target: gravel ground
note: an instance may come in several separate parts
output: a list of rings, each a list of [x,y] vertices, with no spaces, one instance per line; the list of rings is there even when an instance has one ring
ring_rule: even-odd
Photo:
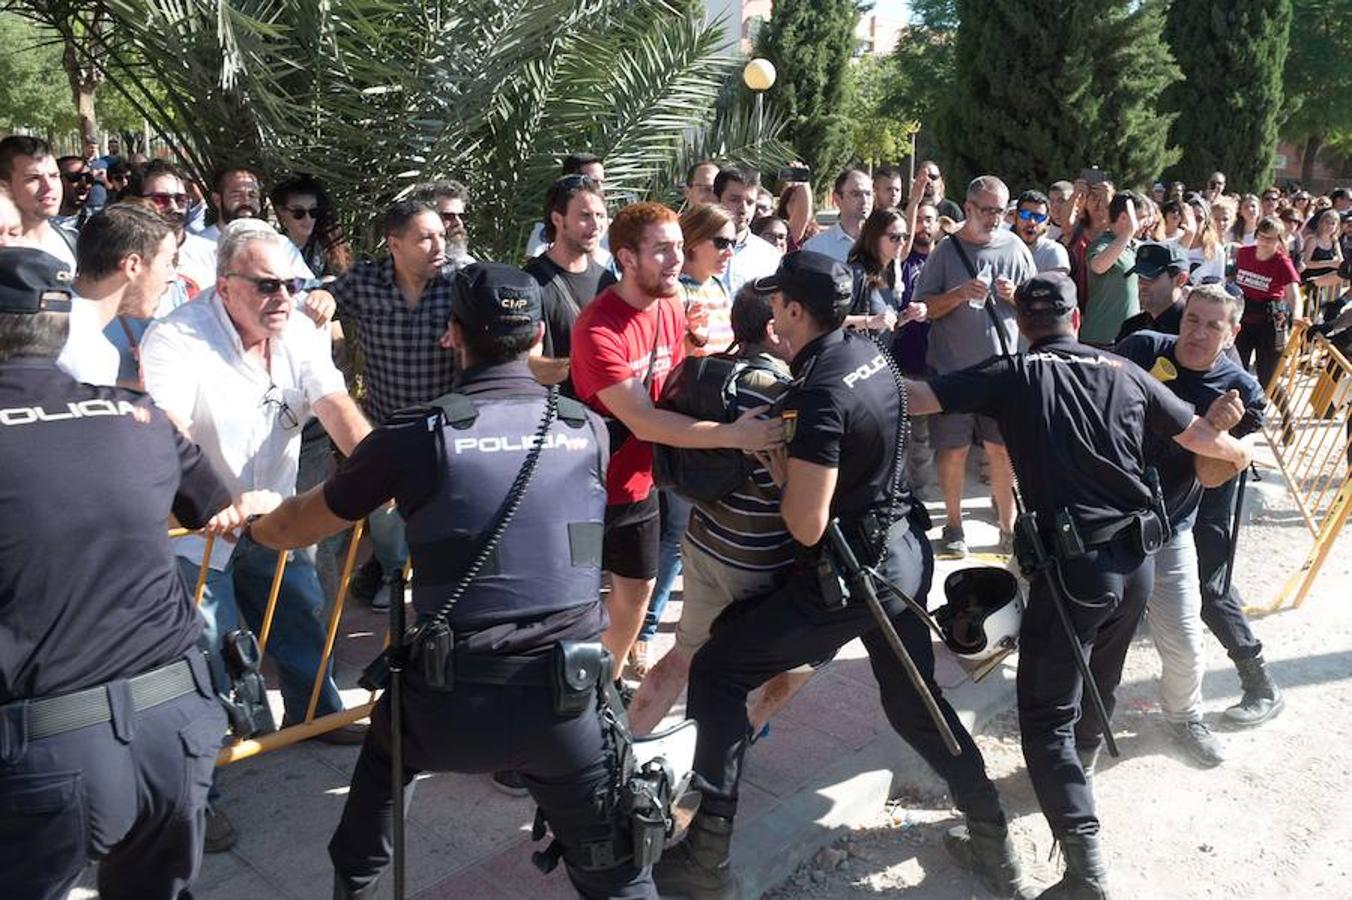
[[[1287,694],[1287,710],[1269,723],[1249,731],[1226,731],[1221,712],[1239,698],[1238,680],[1224,651],[1209,639],[1204,698],[1207,720],[1224,742],[1228,762],[1213,771],[1197,768],[1165,733],[1157,698],[1159,661],[1145,629],[1128,657],[1114,725],[1123,757],[1101,762],[1096,791],[1113,889],[1117,898],[1170,898],[1352,898],[1352,861],[1345,850],[1352,833],[1352,560],[1352,537],[1346,532],[1329,557],[1305,605],[1254,621],[1273,673]],[[824,850],[767,897],[832,899],[898,892],[934,900],[988,896],[976,882],[951,864],[941,845],[942,831],[959,820],[936,782],[912,787],[880,813],[873,827],[856,830]],[[1312,542],[1288,496],[1271,476],[1252,493],[1248,524],[1242,534],[1236,581],[1252,603],[1266,605],[1289,574],[1298,568]],[[1025,773],[1013,710],[992,721],[977,738],[1012,819],[1012,830],[1028,875],[1041,886],[1059,879],[1061,861],[1049,858],[1053,843]]]

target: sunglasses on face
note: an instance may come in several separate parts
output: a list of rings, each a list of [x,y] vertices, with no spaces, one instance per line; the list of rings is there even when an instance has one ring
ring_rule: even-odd
[[[67,182],[73,184],[85,183],[86,184],[92,184],[93,180],[93,176],[87,172],[68,172],[62,174],[62,179]]]
[[[270,296],[278,294],[285,288],[289,295],[294,295],[299,293],[305,288],[306,280],[302,278],[289,278],[285,279],[271,278],[262,278],[245,275],[238,273],[228,273],[226,277],[231,278],[238,278],[252,283],[259,294]]]
[[[1021,209],[1017,211],[1018,219],[1039,224],[1047,220],[1049,214],[1036,212],[1028,209]]]
[[[711,242],[716,249],[721,252],[734,248],[736,239],[719,236],[715,236],[710,239]]]
[[[180,208],[187,208],[189,198],[186,193],[155,192],[143,196],[151,200],[159,207],[167,207],[172,206]]]
[[[1209,187],[1214,188],[1225,188],[1225,182],[1221,181],[1213,181],[1209,183]]]
[[[449,225],[453,222],[458,222],[463,224],[469,221],[470,213],[467,210],[459,212],[440,212],[439,215],[444,224]]]
[[[306,218],[313,218],[317,220],[319,213],[318,207],[287,207],[286,210],[295,220],[300,221]]]

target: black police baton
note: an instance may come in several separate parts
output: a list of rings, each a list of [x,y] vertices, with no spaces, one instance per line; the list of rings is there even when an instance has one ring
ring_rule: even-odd
[[[390,596],[390,627],[391,641],[387,659],[389,667],[388,696],[391,727],[391,770],[393,798],[393,900],[405,900],[405,794],[403,782],[402,685],[405,667],[408,660],[408,646],[405,642],[405,611],[404,602],[406,582],[404,567],[400,565],[389,586]]]
[[[837,557],[846,570],[852,591],[862,598],[877,622],[889,645],[899,660],[939,731],[949,752],[954,756],[961,756],[962,750],[934,697],[900,638],[891,620],[878,598],[871,576],[863,568],[842,533],[838,519],[833,518],[827,525],[825,535]]]
[[[1227,597],[1231,590],[1238,539],[1241,522],[1244,498],[1249,471],[1249,467],[1245,467],[1240,474],[1237,488],[1230,534],[1229,539],[1228,558],[1221,597]]]

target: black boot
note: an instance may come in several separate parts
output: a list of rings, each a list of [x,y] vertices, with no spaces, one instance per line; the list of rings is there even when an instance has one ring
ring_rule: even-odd
[[[1036,895],[1035,891],[1025,884],[1015,850],[1005,825],[968,819],[967,824],[949,829],[944,836],[944,847],[961,867],[977,875],[981,882],[994,896],[1019,900],[1032,900]]]
[[[1043,892],[1038,896],[1044,900],[1109,900],[1107,885],[1106,867],[1103,861],[1098,835],[1071,835],[1058,837],[1066,864],[1065,871],[1060,881]]]
[[[355,890],[348,888],[340,875],[335,871],[334,880],[333,900],[373,900],[377,895],[377,889],[378,879],[360,890]]]
[[[1243,727],[1252,727],[1267,721],[1282,711],[1285,702],[1282,692],[1268,674],[1262,655],[1235,661],[1243,691],[1241,702],[1225,711],[1226,720],[1233,725]]]
[[[730,865],[730,847],[733,831],[733,819],[700,812],[694,819],[683,842],[666,851],[653,869],[653,877],[661,895],[687,896],[691,900],[740,900],[740,884]]]

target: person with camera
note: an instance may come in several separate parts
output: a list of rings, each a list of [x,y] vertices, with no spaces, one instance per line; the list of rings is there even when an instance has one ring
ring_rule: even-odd
[[[805,250],[787,255],[774,275],[755,281],[756,290],[770,293],[775,332],[793,354],[791,369],[797,381],[781,402],[787,446],[760,454],[781,494],[780,515],[799,552],[791,574],[772,595],[739,600],[721,615],[691,664],[687,711],[700,727],[694,765],[704,799],[684,843],[669,851],[653,872],[660,889],[697,898],[736,898],[741,891],[729,860],[742,761],[749,739],[747,694],[780,673],[831,658],[848,640],[863,637],[890,725],[943,777],[969,824],[949,840],[951,850],[1001,897],[1029,897],[1007,832],[1005,816],[979,750],[934,681],[932,643],[927,625],[889,592],[893,588],[923,607],[934,565],[922,506],[914,504],[904,476],[906,407],[886,352],[868,338],[841,328],[853,297],[850,269],[828,256]],[[878,569],[890,588],[879,615],[888,620],[917,671],[913,680],[867,602],[842,595],[837,578],[822,571],[839,563],[830,543],[832,534],[843,534],[856,558]],[[919,682],[938,707],[928,707],[915,682]],[[947,723],[945,736],[933,715]]]
[[[1029,345],[1027,353],[998,355],[978,365],[923,382],[907,382],[915,412],[966,411],[994,416],[1007,445],[1023,501],[1016,526],[1015,553],[1030,580],[1028,604],[1019,636],[1018,707],[1023,750],[1035,794],[1067,861],[1064,878],[1041,896],[1049,898],[1106,898],[1106,875],[1090,784],[1085,768],[1096,749],[1075,744],[1075,724],[1082,716],[1082,690],[1103,700],[1086,713],[1109,718],[1127,649],[1152,587],[1155,553],[1167,538],[1161,498],[1148,487],[1143,463],[1146,432],[1171,440],[1192,453],[1243,467],[1250,457],[1243,445],[1211,424],[1149,374],[1121,358],[1077,342],[1080,320],[1075,283],[1061,272],[1036,275],[1017,290],[1014,300],[1019,328]],[[1098,691],[1082,682],[1084,656]]]
[[[251,539],[274,550],[304,546],[347,527],[394,497],[404,518],[413,567],[413,604],[419,624],[440,640],[414,643],[403,686],[401,735],[395,736],[390,691],[377,702],[340,823],[329,847],[335,870],[335,898],[375,898],[381,874],[390,860],[395,789],[410,795],[418,771],[518,772],[558,840],[574,888],[584,897],[656,898],[648,869],[633,862],[632,844],[606,813],[615,775],[597,697],[610,669],[599,642],[607,619],[600,600],[601,550],[606,501],[606,430],[599,416],[535,381],[526,359],[543,338],[540,288],[532,275],[514,267],[484,262],[465,267],[452,278],[450,336],[459,375],[453,394],[396,413],[359,445],[326,482],[249,525]],[[396,736],[403,741],[402,787],[394,785],[391,764]],[[581,668],[587,680],[560,682]]]
[[[0,836],[0,864],[6,897],[64,898],[90,860],[99,861],[98,895],[109,900],[173,900],[187,893],[201,862],[207,792],[226,720],[197,643],[203,623],[178,575],[166,528],[170,513],[184,526],[217,532],[240,525],[242,513],[204,455],[143,393],[78,383],[55,364],[67,335],[71,288],[64,263],[36,248],[0,247],[0,501]]]

